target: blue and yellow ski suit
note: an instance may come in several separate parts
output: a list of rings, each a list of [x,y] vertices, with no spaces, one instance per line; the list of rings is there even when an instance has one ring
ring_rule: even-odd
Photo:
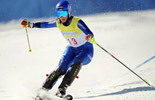
[[[61,32],[64,38],[68,41],[69,45],[66,48],[61,59],[59,64],[59,68],[60,68],[63,74],[65,74],[68,70],[70,66],[76,62],[79,62],[83,64],[84,65],[86,65],[91,62],[93,55],[93,45],[85,40],[85,36],[89,34],[93,35],[94,36],[93,34],[87,26],[80,18],[73,16],[71,16],[69,21],[67,25],[65,25],[62,23],[61,23],[60,19],[56,19],[55,21],[49,22],[45,22],[33,23],[33,28],[50,28],[57,27]]]

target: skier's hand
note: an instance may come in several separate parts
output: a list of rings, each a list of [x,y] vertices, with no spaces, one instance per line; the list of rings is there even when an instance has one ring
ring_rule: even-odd
[[[86,35],[85,39],[89,42],[90,42],[93,37],[91,34],[87,34],[89,35]]]
[[[93,44],[97,44],[93,35],[89,34],[87,35],[86,35],[85,39],[89,42]]]
[[[25,28],[29,27],[30,29],[31,27],[31,22],[30,22],[25,19],[21,21],[21,26]]]

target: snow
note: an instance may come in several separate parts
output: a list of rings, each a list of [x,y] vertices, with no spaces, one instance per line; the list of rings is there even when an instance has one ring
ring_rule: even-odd
[[[28,51],[28,45],[25,31],[20,25],[20,20],[12,21],[8,23],[0,23],[0,69],[0,100],[31,100],[42,85],[46,77],[45,75],[51,72],[56,68],[60,58],[62,55],[67,43],[57,28],[49,29],[28,29],[28,33],[29,35],[32,51],[30,54]],[[109,13],[99,14],[88,16],[80,16],[94,33],[96,41],[99,44],[115,56],[121,61],[152,85],[155,86],[155,70],[154,66],[155,64],[155,60],[153,59],[135,70],[135,67],[143,62],[149,58],[155,55],[155,22],[155,10],[149,10],[147,11],[124,12],[114,13]],[[98,46],[94,45],[94,57],[92,61],[89,65],[83,67],[79,74],[79,79],[75,79],[75,80],[71,87],[68,88],[67,93],[73,95],[76,100],[155,100],[155,87],[150,87],[142,81],[136,76],[114,59],[101,49]],[[61,81],[61,78],[50,92],[53,96],[57,90],[57,88]],[[47,19],[40,19],[51,21],[54,18],[49,18]],[[36,20],[30,19],[30,21],[41,21],[38,19]]]

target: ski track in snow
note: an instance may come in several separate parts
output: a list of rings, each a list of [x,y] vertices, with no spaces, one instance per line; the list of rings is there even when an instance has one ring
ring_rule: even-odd
[[[30,40],[32,51],[30,54],[28,51],[28,47],[25,30],[21,28],[20,21],[12,21],[7,23],[0,23],[0,69],[1,67],[0,76],[0,100],[32,100],[32,99],[44,81],[46,77],[45,75],[55,69],[64,50],[67,44],[67,42],[62,37],[60,32],[56,28],[52,29],[28,29],[28,32]],[[97,42],[138,74],[152,85],[155,86],[155,69],[154,67],[155,63],[155,59],[153,59],[136,69],[135,67],[154,55],[155,55],[155,14],[155,10],[150,10],[146,11],[124,12],[99,14],[88,16],[80,16],[85,22],[94,34]],[[75,81],[72,86],[68,88],[67,93],[72,94],[75,100],[155,100],[155,87],[150,87],[142,81],[136,76],[101,49],[94,45],[94,57],[91,63],[87,66],[83,66],[79,74],[79,79],[75,79]],[[51,95],[54,95],[57,90],[57,88],[61,81],[61,78],[50,92]],[[45,20],[51,21],[52,17],[48,19],[30,19],[30,21],[41,21]]]

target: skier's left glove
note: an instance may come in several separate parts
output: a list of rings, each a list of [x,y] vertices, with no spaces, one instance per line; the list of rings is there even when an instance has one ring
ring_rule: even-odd
[[[29,27],[30,29],[32,24],[30,23],[32,22],[27,21],[25,18],[21,23],[21,27],[22,26],[25,28]]]
[[[94,43],[96,43],[95,40],[94,36],[90,34],[86,35],[85,39],[89,42],[93,44]]]

